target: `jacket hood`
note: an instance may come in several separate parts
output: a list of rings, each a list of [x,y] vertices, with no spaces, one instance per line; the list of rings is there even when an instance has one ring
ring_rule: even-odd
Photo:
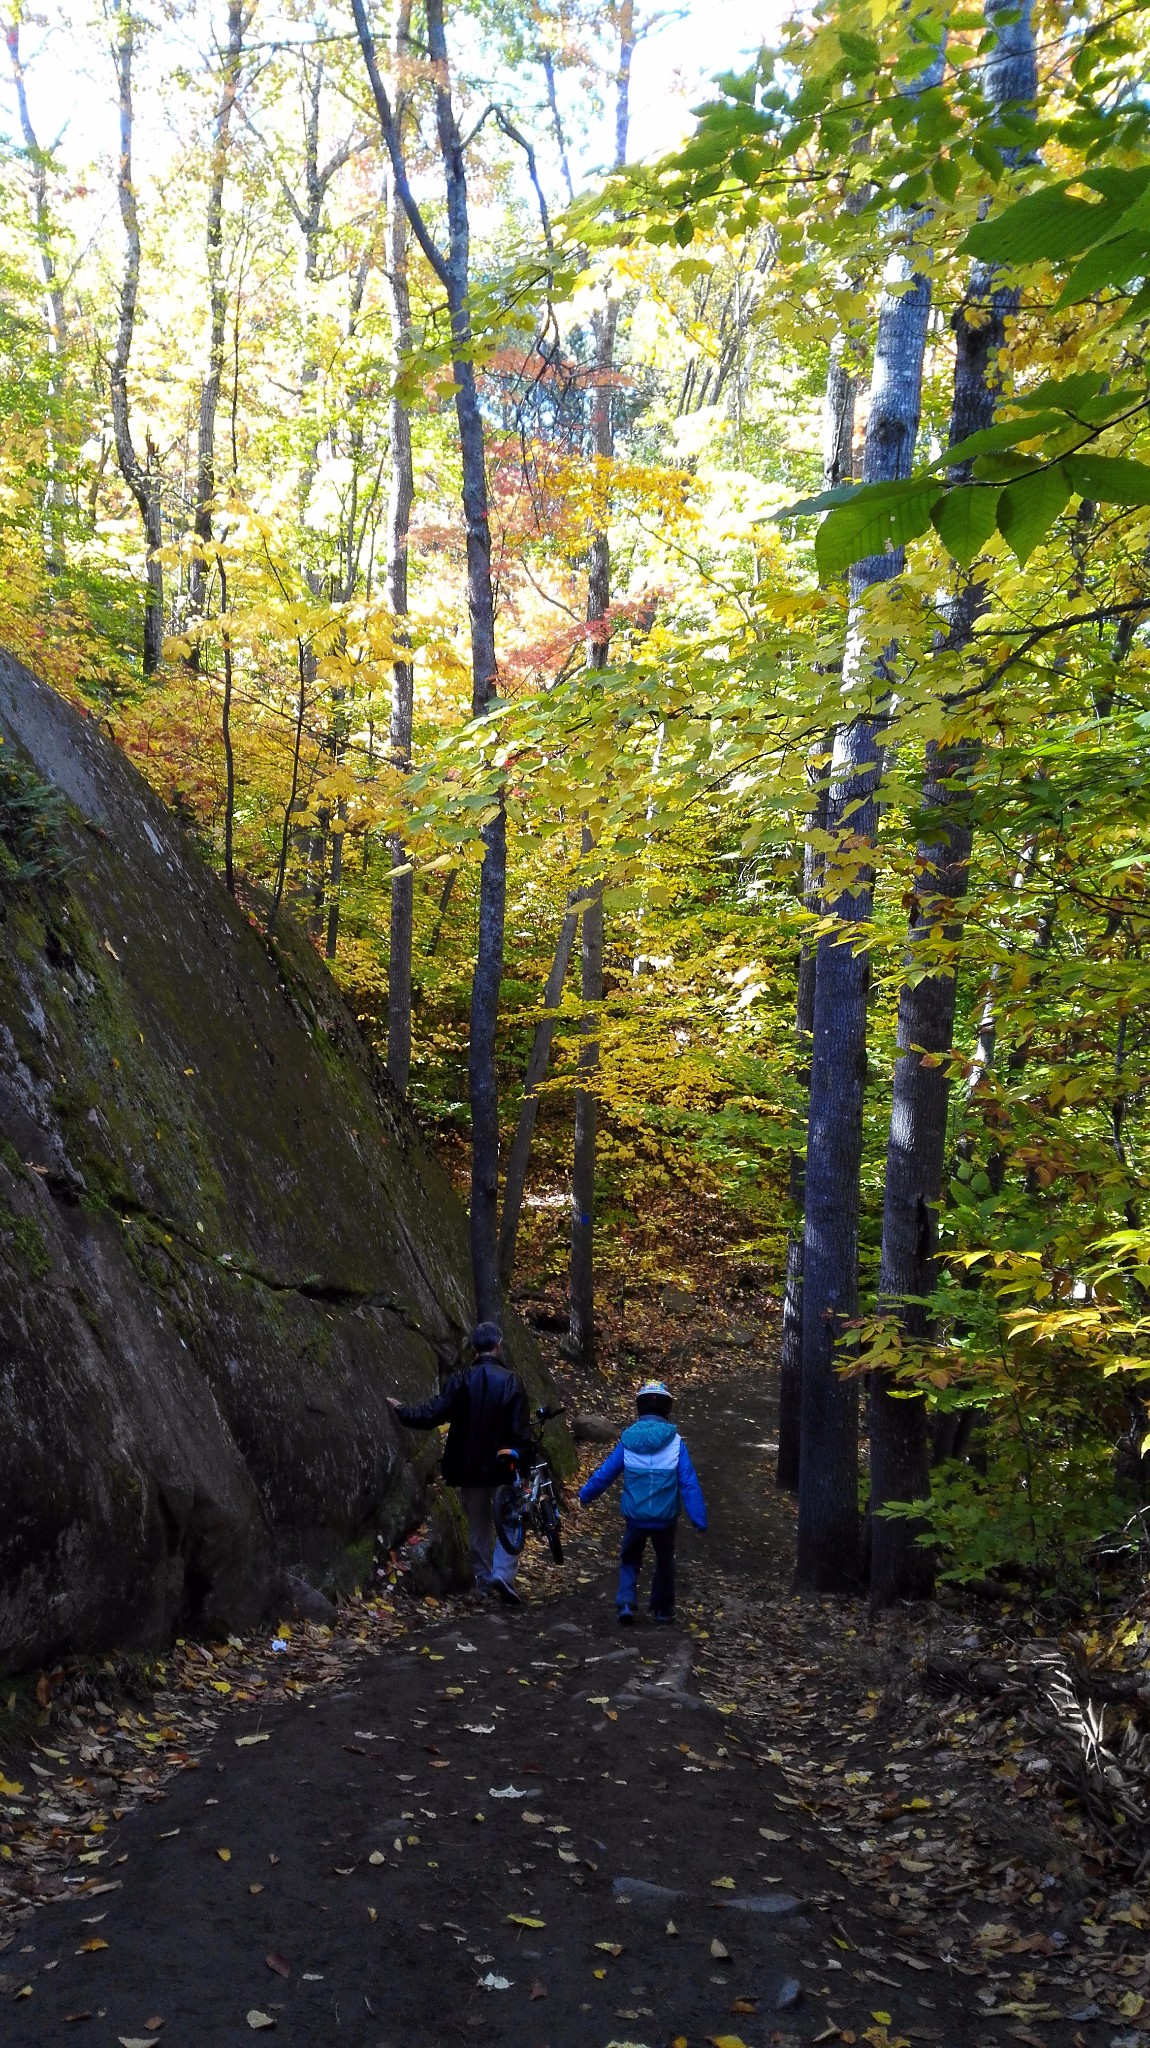
[[[645,1416],[639,1418],[622,1432],[621,1441],[625,1448],[636,1453],[652,1453],[663,1449],[679,1434],[676,1425],[668,1419],[655,1416]]]

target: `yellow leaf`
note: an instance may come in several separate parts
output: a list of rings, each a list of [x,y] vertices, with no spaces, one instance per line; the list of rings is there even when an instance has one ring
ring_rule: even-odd
[[[1118,2008],[1124,2017],[1134,2018],[1140,2015],[1145,2005],[1145,1999],[1139,1992],[1129,1991],[1118,2001]]]
[[[735,1889],[735,1881],[732,1877],[726,1876],[722,1876],[711,1881],[713,1888],[731,1889]]]
[[[227,1864],[231,1859],[231,1851],[227,1848],[218,1848],[216,1852],[219,1859]]]
[[[97,1952],[108,1948],[108,1942],[102,1938],[94,1936],[84,1941],[76,1952],[78,1954]]]
[[[745,2048],[745,2044],[741,2037],[733,2035],[724,2035],[720,2036],[712,2036],[706,2037],[710,2048]]]
[[[544,1928],[546,1924],[544,1920],[536,1917],[513,1914],[506,1915],[508,1921],[520,1927],[535,1930]]]
[[[617,1958],[623,1953],[623,1944],[600,1941],[595,1944],[596,1949]]]
[[[604,1968],[600,1967],[595,1969],[593,1974],[596,1979],[601,1980],[605,1978],[606,1972]]]
[[[23,1783],[11,1780],[0,1773],[0,1796],[17,1797],[23,1793]]]

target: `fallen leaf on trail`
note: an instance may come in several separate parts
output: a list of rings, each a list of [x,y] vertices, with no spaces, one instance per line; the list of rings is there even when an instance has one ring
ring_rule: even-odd
[[[225,1863],[231,1861],[231,1851],[227,1848],[218,1848],[216,1852],[219,1859]]]
[[[504,1991],[512,1987],[512,1981],[489,1970],[484,1977],[478,1980],[479,1987],[489,1992]]]
[[[258,2030],[274,2028],[277,2021],[271,2016],[257,2009],[250,2009],[246,2016],[249,2029]]]
[[[117,2037],[121,2048],[152,2048],[152,2043],[144,2037]],[[91,2013],[82,2013],[65,2016],[70,2020],[91,2018]]]
[[[595,1942],[595,1946],[598,1951],[610,1954],[613,1958],[617,1958],[624,1952],[622,1944],[605,1941]]]
[[[263,1884],[259,1882],[254,1882],[248,1885],[249,1894],[253,1895],[258,1895],[265,1888]]]
[[[755,2001],[744,1998],[736,1998],[731,2004],[729,2009],[733,2014],[746,2015],[755,2013],[757,2006]]]
[[[107,1949],[109,1944],[104,1938],[93,1936],[83,1942],[76,1952],[77,1954],[90,1953]]]
[[[930,1970],[930,1964],[921,1959],[900,1951],[892,1951],[892,1958],[918,1971],[926,1971]]]
[[[147,2030],[154,2033],[162,2029],[164,2022],[163,2018],[159,2016],[155,2016],[146,2020],[144,2024]]]
[[[606,1707],[610,1702],[610,1695],[603,1696],[589,1696],[587,1702],[590,1705]]]
[[[494,1724],[489,1726],[481,1724],[463,1724],[464,1732],[469,1732],[479,1735],[489,1735],[495,1732]]]
[[[255,1733],[235,1738],[235,1746],[250,1746],[270,1740],[270,1733]]]
[[[745,2044],[740,2037],[732,2035],[724,2035],[720,2036],[712,2036],[706,2037],[710,2048],[745,2048]]]
[[[9,1779],[0,1773],[0,1796],[17,1797],[22,1794],[24,1788],[21,1782]]]
[[[543,1999],[548,1995],[546,1987],[537,1979],[532,1982],[529,1993],[529,1998],[534,2001]]]
[[[617,1711],[609,1707],[605,1708],[606,1718],[613,1722],[618,1721],[618,1715]]]
[[[157,1840],[164,1840],[174,1838],[180,1834],[180,1828],[174,1828],[174,1829],[162,1832],[157,1836]]]
[[[382,1852],[378,1850],[374,1850],[369,1854],[368,1861],[370,1865],[377,1866],[384,1864],[386,1860]]]
[[[530,1825],[543,1825],[545,1820],[545,1815],[532,1812],[524,1811],[521,1815],[521,1819],[526,1823]]]
[[[546,1924],[543,1919],[526,1915],[508,1914],[506,1917],[508,1921],[522,1928],[536,1930],[544,1928]]]
[[[730,1952],[718,1938],[713,1938],[710,1944],[710,1956],[716,1960],[730,1960]]]
[[[666,1925],[665,1931],[668,1936],[676,1936],[678,1932],[677,1927],[673,1921],[669,1920]]]
[[[594,1970],[593,1975],[598,1980],[603,1980],[606,1976],[606,1972],[604,1968],[600,1967]]]
[[[760,1826],[759,1832],[761,1837],[772,1842],[784,1842],[789,1840],[790,1836],[786,1833]]]
[[[290,1965],[284,1956],[278,1952],[272,1951],[265,1954],[265,1962],[268,1968],[286,1980],[290,1976]]]
[[[722,1876],[711,1881],[713,1888],[731,1889],[735,1889],[735,1881],[732,1877],[726,1876]]]
[[[504,1788],[489,1788],[489,1796],[493,1798],[518,1800],[529,1796],[529,1791],[516,1788],[511,1784]]]

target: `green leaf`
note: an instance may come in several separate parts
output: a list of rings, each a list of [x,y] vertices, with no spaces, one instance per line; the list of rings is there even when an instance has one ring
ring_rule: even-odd
[[[997,525],[1022,567],[1060,515],[1071,493],[1072,484],[1064,466],[1057,464],[1022,478],[1004,488],[998,503]]]
[[[959,166],[952,157],[940,157],[931,168],[931,179],[937,192],[948,202],[953,202],[960,190],[962,174]]]
[[[999,495],[995,487],[964,485],[951,490],[932,508],[931,521],[952,557],[963,566],[968,565],[986,544],[995,530]]]
[[[948,465],[970,460],[982,455],[1012,449],[1021,441],[1065,427],[1065,414],[1049,411],[1013,420],[996,422],[993,426],[978,431],[946,451],[945,459]]]
[[[1092,247],[1115,229],[1136,195],[1132,190],[1093,201],[1068,196],[1070,185],[1084,181],[1070,181],[1027,195],[991,218],[972,226],[959,249],[991,264],[1023,265],[1075,256]]]
[[[1071,273],[1055,304],[1056,309],[1078,303],[1107,289],[1121,292],[1134,277],[1144,276],[1150,267],[1150,231],[1143,227],[1138,232],[1105,238],[1087,252]]]
[[[1127,458],[1083,454],[1066,458],[1061,466],[1069,475],[1073,488],[1083,496],[1099,501],[1132,506],[1150,505],[1150,466]]]
[[[942,492],[938,480],[922,478],[861,487],[850,500],[829,512],[816,533],[815,554],[820,576],[824,581],[847,570],[852,564],[873,556],[880,556],[924,532],[929,525],[932,505]]]
[[[820,493],[794,502],[773,515],[776,523],[818,512],[823,512],[849,502],[857,496],[863,487],[855,483],[848,483],[831,488]]]

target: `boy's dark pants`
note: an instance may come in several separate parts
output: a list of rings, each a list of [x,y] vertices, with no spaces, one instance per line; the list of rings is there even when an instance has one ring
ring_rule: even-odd
[[[634,1608],[636,1604],[638,1575],[647,1539],[651,1540],[655,1562],[650,1598],[651,1611],[657,1615],[673,1615],[675,1599],[675,1554],[676,1522],[659,1526],[649,1526],[627,1521],[621,1549],[617,1609]]]

